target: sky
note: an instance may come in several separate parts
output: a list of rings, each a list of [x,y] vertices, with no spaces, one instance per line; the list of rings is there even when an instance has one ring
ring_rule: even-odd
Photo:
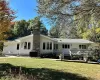
[[[9,1],[9,5],[11,9],[13,9],[16,13],[17,19],[16,17],[15,21],[18,20],[16,21],[20,20],[25,19],[25,20],[34,19],[34,17],[38,16],[37,11],[36,13],[37,6],[36,8],[37,4],[37,1],[35,0],[6,0]],[[46,20],[43,19],[43,22],[47,29],[50,30],[50,25],[47,24]]]

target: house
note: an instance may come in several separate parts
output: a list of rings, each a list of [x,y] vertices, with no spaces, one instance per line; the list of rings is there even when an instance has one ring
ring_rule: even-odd
[[[55,38],[51,38],[47,36],[41,35],[40,33],[40,37],[39,35],[37,39],[37,36],[32,34],[15,40],[13,41],[8,41],[4,43],[4,47],[3,52],[5,55],[12,55],[27,56],[31,56],[33,54],[38,54],[38,53],[32,53],[32,50],[36,50],[36,48],[34,47],[38,46],[37,52],[39,52],[39,53],[39,55],[46,54],[62,53],[63,49],[74,50],[88,50],[92,43],[93,45],[93,42],[87,40],[81,39],[65,39]],[[38,43],[35,43],[36,42]]]

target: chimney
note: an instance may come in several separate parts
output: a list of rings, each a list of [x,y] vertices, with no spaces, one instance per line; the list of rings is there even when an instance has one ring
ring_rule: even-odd
[[[34,30],[33,33],[33,44],[32,49],[30,53],[30,57],[39,57],[40,55],[40,31],[38,30]]]
[[[40,47],[40,30],[34,30],[33,33],[33,50],[39,51]]]
[[[40,25],[38,20],[37,22],[33,27],[33,42],[32,51],[30,52],[30,56],[33,57],[41,56],[40,55]]]

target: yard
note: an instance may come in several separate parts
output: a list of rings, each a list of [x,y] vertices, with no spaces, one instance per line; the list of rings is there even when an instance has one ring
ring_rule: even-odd
[[[98,64],[90,64],[77,62],[61,61],[52,60],[48,59],[44,59],[30,58],[0,58],[0,80],[93,80],[91,79],[96,80],[100,80],[100,65]]]

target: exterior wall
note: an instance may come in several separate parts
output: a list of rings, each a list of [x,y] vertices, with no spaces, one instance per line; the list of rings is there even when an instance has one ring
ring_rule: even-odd
[[[81,44],[77,44],[73,43],[72,45],[71,43],[71,49],[74,49],[79,50],[79,45],[83,45]]]
[[[17,42],[17,41],[13,43],[13,41],[8,43],[9,42],[6,42],[4,43],[5,47],[3,49],[3,53],[7,55],[29,55],[29,53],[32,49],[33,44],[32,46],[33,41],[32,43],[32,37],[31,36],[25,39],[23,39],[19,42]],[[30,42],[31,44],[31,45],[30,49],[24,49],[24,43],[26,42]],[[17,44],[19,44],[19,50],[17,50]]]
[[[16,55],[24,55],[22,56],[26,55],[24,56],[29,56],[30,51],[33,49],[33,38],[31,35],[30,37],[23,39],[21,39],[21,43],[20,41],[19,45],[20,43],[19,50],[17,50],[17,43],[19,42],[12,43],[11,41],[10,44],[6,44],[6,43],[4,44],[9,46],[4,47],[3,52],[4,53],[8,54],[9,52],[9,51],[13,53],[11,54],[10,52],[11,56],[13,54]],[[50,39],[46,37],[42,36],[40,36],[40,53],[43,54],[53,53],[53,49],[54,49],[53,45],[53,41]],[[43,42],[47,42],[45,43],[50,42],[52,42],[52,50],[47,50],[47,47],[44,51],[43,48]],[[30,42],[31,44],[31,48],[29,49],[24,49],[24,45],[26,41],[27,43]]]
[[[53,44],[54,46],[54,41],[52,41],[52,40],[45,37],[42,37],[41,35],[40,40],[40,53],[42,54],[53,53],[53,48],[54,50]],[[52,42],[52,50],[47,50],[47,46],[45,50],[43,50],[43,45],[44,41],[45,43],[49,42]]]
[[[12,55],[16,55],[20,52],[17,50],[17,43],[14,43],[10,44],[6,42],[6,43],[3,44],[5,45],[3,49],[3,53],[7,55],[11,54]]]
[[[42,36],[40,36],[40,54],[44,54],[53,53],[53,41],[50,39],[46,37]],[[21,40],[21,42],[20,55],[29,55],[30,51],[31,51],[34,44],[33,43],[33,37],[31,37],[23,40]],[[48,49],[43,50],[43,42],[47,43],[48,42],[52,42],[52,50],[46,50]],[[31,49],[24,49],[23,43],[25,42],[31,42]]]
[[[33,38],[32,40],[33,37],[31,37],[21,40],[20,46],[19,55],[28,55],[29,57],[29,54],[32,49],[33,45],[33,40],[32,42]],[[24,44],[26,41],[27,43],[30,42],[31,44],[30,49],[26,48],[28,49],[24,49]],[[27,46],[28,46],[28,45],[27,44]]]
[[[59,43],[55,41],[54,41],[51,39],[45,36],[41,35],[40,38],[40,53],[42,54],[55,53],[56,52],[57,53],[61,53],[63,51],[62,44],[69,44],[70,46],[70,51],[71,49],[74,50],[72,49],[76,50],[80,50],[79,47],[79,45],[87,45],[87,47],[90,46],[92,45],[90,45],[87,43],[88,44],[75,43],[71,44],[73,43]],[[19,39],[21,40],[19,44],[20,44],[19,49],[18,51],[17,48],[17,43],[19,42],[15,42],[13,41],[8,44],[9,43],[4,43],[5,46],[3,50],[3,53],[9,54],[10,53],[8,52],[12,52],[10,54],[18,55],[25,55],[29,56],[30,51],[33,49],[33,44],[34,46],[33,41],[33,36],[30,36],[25,38]],[[46,45],[46,49],[44,51],[43,49],[43,45],[44,41],[45,43],[49,42],[50,43],[51,41],[52,45],[52,49],[51,50],[49,49],[48,51],[47,47],[47,43]],[[31,44],[31,45],[30,49],[24,49],[24,45],[26,41],[27,43],[30,42]],[[58,50],[54,50],[54,45],[55,43],[58,44]]]
[[[68,50],[87,50],[88,48],[88,44],[83,44],[79,43],[81,44],[77,43],[72,43],[74,44],[70,43],[71,44],[67,43],[59,43],[58,46],[58,52],[61,53],[63,51],[62,44],[69,44],[70,45],[70,49]],[[86,45],[87,47],[87,49],[79,49],[79,45]]]

